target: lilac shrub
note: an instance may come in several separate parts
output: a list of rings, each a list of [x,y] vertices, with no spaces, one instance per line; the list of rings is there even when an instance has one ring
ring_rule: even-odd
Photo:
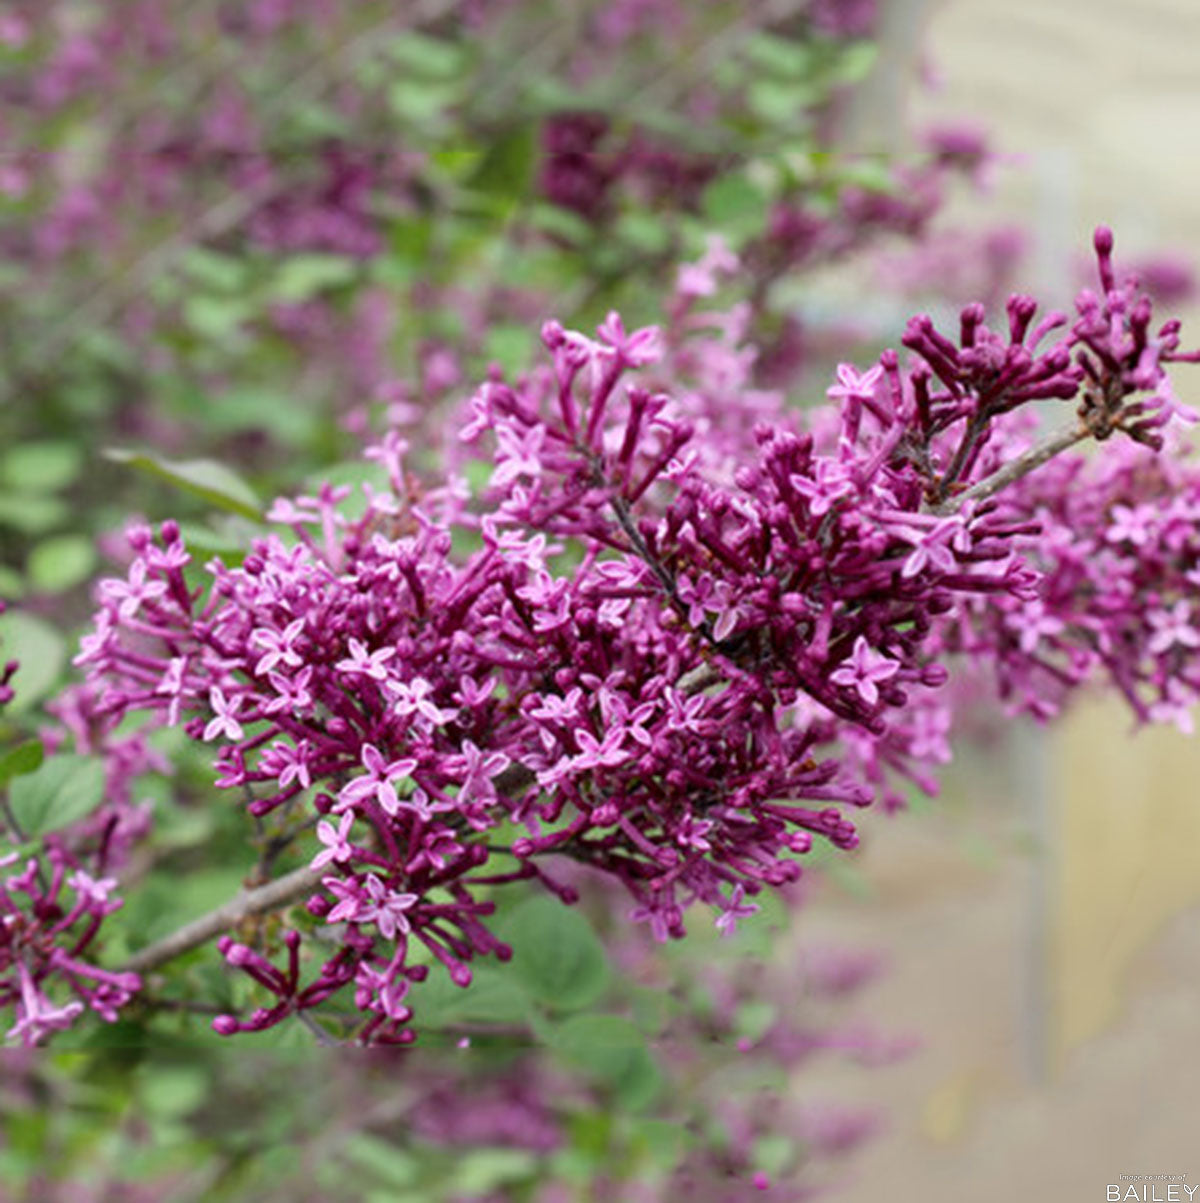
[[[303,850],[307,865],[262,887],[260,910],[305,900],[282,939],[285,963],[228,935],[219,949],[271,999],[246,1017],[218,1016],[218,1032],[258,1031],[338,997],[352,1000],[360,1019],[334,1025],[364,1043],[412,1041],[410,987],[434,970],[467,987],[476,958],[509,959],[514,950],[490,930],[494,887],[531,880],[570,903],[577,893],[554,868],[566,858],[620,883],[657,940],[683,936],[686,908],[707,903],[724,929],[753,912],[761,890],[794,881],[815,841],[853,849],[859,836],[844,808],[899,803],[907,780],[931,788],[950,722],[939,693],[961,652],[996,663],[1009,680],[1023,654],[1034,672],[1081,676],[1084,659],[1106,664],[1144,718],[1189,698],[1187,613],[1174,580],[1192,569],[1186,539],[1158,547],[1115,531],[1147,521],[1092,501],[1093,521],[1106,525],[1106,580],[1149,603],[1145,647],[1095,629],[1086,595],[1045,596],[1057,577],[1031,469],[1058,452],[1050,473],[1085,471],[1071,444],[1120,432],[1133,442],[1112,461],[1187,471],[1156,454],[1178,406],[1167,385],[1166,364],[1182,359],[1176,321],[1151,332],[1149,301],[1111,271],[1111,235],[1097,233],[1102,292],[1080,294],[1075,322],[1014,296],[1001,334],[971,305],[952,339],[923,316],[908,326],[909,364],[888,350],[869,371],[840,367],[830,407],[805,422],[771,394],[740,386],[752,353],[737,346],[738,321],[695,308],[731,263],[719,245],[683,275],[667,328],[628,331],[613,313],[591,338],[548,322],[542,335],[551,363],[509,382],[494,374],[475,393],[458,434],[491,471],[427,481],[408,463],[406,442],[393,432],[368,451],[387,485],[366,486],[356,511],[344,486],[274,503],[266,533],[239,565],[213,560],[198,574],[177,524],[133,528],[128,577],[101,583],[99,616],[79,655],[95,705],[90,728],[113,731],[139,712],[216,749],[217,786],[237,791],[276,849]],[[1078,418],[1048,446],[1027,449],[1029,406],[1042,400],[1074,405]],[[132,969],[152,967],[234,924],[233,919],[133,957]],[[1090,553],[1087,534],[1058,521],[1064,564]],[[1030,623],[1059,646],[1070,669],[1035,655]],[[655,378],[667,361],[680,370],[691,352],[697,386]],[[1123,504],[1154,504],[1130,493],[1147,475],[1121,471]]]

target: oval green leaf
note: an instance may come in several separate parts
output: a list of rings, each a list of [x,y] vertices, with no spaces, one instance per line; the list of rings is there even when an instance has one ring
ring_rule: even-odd
[[[540,1002],[558,1010],[577,1010],[596,1001],[608,986],[609,969],[603,948],[590,925],[581,913],[549,897],[529,898],[512,911],[502,926],[503,937],[513,946],[512,971],[530,995]]]
[[[34,772],[42,765],[44,758],[44,749],[41,741],[36,739],[21,743],[0,755],[0,785],[4,785],[13,778]]]
[[[32,838],[63,828],[83,818],[98,806],[103,799],[105,782],[104,767],[100,758],[66,754],[46,760],[35,772],[15,778],[10,789],[10,807],[23,835]]]
[[[87,580],[96,566],[96,552],[92,539],[83,535],[63,535],[47,539],[37,544],[30,553],[27,563],[27,572],[34,591],[46,593],[61,593]]]
[[[11,681],[15,696],[9,708],[14,714],[25,711],[46,696],[59,679],[66,662],[66,647],[64,639],[52,626],[41,619],[21,611],[10,611],[0,616],[0,656],[5,661],[17,659],[19,666]]]
[[[661,1075],[637,1027],[625,1017],[609,1014],[581,1014],[572,1017],[554,1029],[551,1038],[552,1046],[566,1061],[609,1088],[618,1102],[625,1107],[636,1110],[649,1104],[657,1094],[661,1084]]]

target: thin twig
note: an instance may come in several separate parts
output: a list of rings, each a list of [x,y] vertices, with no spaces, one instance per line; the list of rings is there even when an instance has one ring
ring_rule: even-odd
[[[263,886],[243,891],[215,910],[189,923],[137,953],[124,966],[125,971],[141,973],[151,970],[201,945],[213,937],[233,928],[248,917],[284,907],[298,901],[314,890],[321,880],[322,872],[305,866]]]
[[[637,527],[627,502],[619,496],[612,496],[610,500],[610,506],[621,528],[638,556],[651,570],[677,610],[685,612],[686,608],[678,594],[675,579],[649,548]]]
[[[313,1034],[316,1044],[322,1047],[332,1047],[337,1046],[342,1043],[331,1035],[307,1011],[301,1010],[295,1013],[300,1022]]]
[[[24,832],[17,820],[6,792],[1,792],[0,797],[0,809],[17,845],[27,843],[29,838]]]
[[[939,515],[949,515],[958,511],[968,502],[982,500],[992,496],[1077,443],[1089,437],[1091,433],[1087,427],[1076,422],[1048,437],[1029,451],[964,491],[932,508],[932,513]]]

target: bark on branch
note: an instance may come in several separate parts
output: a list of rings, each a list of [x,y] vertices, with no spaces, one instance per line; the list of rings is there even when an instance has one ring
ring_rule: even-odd
[[[236,926],[246,918],[284,907],[300,900],[312,892],[320,882],[322,871],[305,866],[260,887],[244,889],[228,902],[136,953],[124,966],[124,970],[141,974],[158,967]]]

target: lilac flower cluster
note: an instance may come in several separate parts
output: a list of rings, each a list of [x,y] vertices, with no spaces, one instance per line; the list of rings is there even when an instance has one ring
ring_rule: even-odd
[[[593,222],[613,216],[618,192],[624,188],[649,203],[684,210],[695,209],[704,186],[716,175],[719,165],[712,155],[683,152],[639,129],[620,137],[615,134],[612,121],[600,112],[565,112],[548,119],[543,125],[541,138],[544,155],[537,184],[545,198]]]
[[[722,391],[713,358],[729,367],[730,344],[693,303],[730,263],[718,245],[684,278],[665,346],[659,329],[628,331],[613,313],[591,338],[548,322],[542,336],[552,362],[510,383],[495,375],[474,394],[460,438],[493,463],[488,484],[474,497],[460,477],[427,486],[406,465],[407,444],[394,432],[367,453],[385,469],[388,489],[367,489],[365,515],[347,516],[345,488],[277,502],[268,518],[280,529],[258,540],[241,566],[209,563],[210,586],[188,584],[189,555],[175,523],[131,532],[135,557],[126,579],[103,583],[97,624],[80,653],[111,725],[142,709],[217,747],[218,786],[240,789],[285,846],[317,827],[309,910],[338,944],[309,985],[302,985],[298,930],[287,935],[288,968],[228,939],[221,951],[277,1000],[245,1020],[222,1016],[218,1031],[259,1030],[353,985],[363,1041],[410,1041],[408,988],[436,960],[463,986],[475,956],[512,954],[485,926],[493,905],[480,888],[532,878],[571,901],[547,858],[567,857],[619,880],[658,939],[683,935],[685,907],[707,902],[730,928],[762,888],[794,881],[815,839],[851,849],[859,837],[841,807],[895,799],[899,777],[929,783],[929,766],[945,759],[948,721],[936,698],[955,647],[946,634],[979,597],[997,615],[1045,605],[1035,566],[1022,554],[1038,523],[996,497],[1013,411],[1034,401],[1079,399],[1080,431],[1104,438],[1118,429],[1151,446],[1174,411],[1163,367],[1181,356],[1176,322],[1151,335],[1149,303],[1111,273],[1111,235],[1096,236],[1104,294],[1080,296],[1077,321],[1043,348],[1068,319],[1053,313],[1036,324],[1032,299],[1011,299],[1006,336],[988,329],[978,306],[964,311],[957,341],[915,318],[904,339],[917,357],[905,370],[893,351],[864,374],[844,365],[830,394],[838,405],[803,429],[786,413],[761,421],[772,399],[748,389],[741,409],[716,421],[704,402]],[[685,361],[688,326],[700,330],[702,386],[672,395],[654,387],[664,354]],[[1138,558],[1144,542],[1112,540],[1111,555]],[[1160,654],[1180,645],[1161,617]]]
[[[5,166],[4,190],[11,198],[36,202],[35,221],[12,224],[6,234],[4,250],[15,258],[30,258],[43,267],[87,247],[101,247],[116,257],[138,230],[120,219],[123,208],[140,213],[144,222],[195,203],[217,181],[266,196],[275,176],[289,174],[285,156],[267,142],[252,94],[235,72],[207,80],[190,59],[191,48],[209,38],[238,53],[242,68],[269,61],[271,40],[303,39],[330,28],[337,10],[324,0],[264,0],[249,6],[214,5],[208,15],[157,4],[135,3],[117,12],[67,15],[63,4],[16,4],[9,20],[19,54],[4,78],[5,131],[16,152]],[[363,242],[353,205],[343,206],[332,185],[304,198],[315,229],[323,236],[312,245],[329,245],[329,238],[352,253]],[[93,165],[80,163],[39,136],[49,122],[74,120],[97,108],[104,117],[92,127],[107,141],[107,152]],[[186,102],[181,106],[159,103],[144,111],[127,88],[131,78],[155,81],[161,71],[174,71]],[[340,165],[331,159],[327,164],[334,179]]]
[[[1114,686],[1128,702],[1138,722],[1171,722],[1189,734],[1192,730],[1191,707],[1200,692],[1200,618],[1193,604],[1200,573],[1200,473],[1181,448],[1178,456],[1161,455],[1126,442],[1098,457],[1062,456],[1006,494],[1002,505],[1014,521],[1036,522],[1040,534],[1022,539],[1021,553],[1038,568],[1043,581],[1037,598],[1020,604],[1001,598],[993,609],[966,607],[945,634],[946,646],[973,656],[984,652],[995,671],[1000,694],[1012,707],[1045,719],[1056,715],[1078,687],[1098,679]]]
[[[1055,344],[1037,355],[1034,348],[1063,316],[1054,314],[1025,336],[1032,321],[1032,301],[1017,297],[1009,304],[1010,340],[986,332],[975,309],[963,311],[964,352],[937,338],[927,321],[914,320],[904,341],[922,355],[929,371],[913,375],[914,389],[926,389],[932,377],[943,387],[923,406],[951,405],[963,394],[991,401],[999,381],[1007,398],[1020,400],[1031,387],[1041,395],[1080,396],[1080,426],[1102,440],[1119,430],[1131,436],[1094,457],[1059,451],[1040,470],[1014,481],[990,503],[1013,530],[1013,548],[1041,577],[1036,596],[1025,599],[999,595],[986,605],[970,603],[956,610],[938,637],[944,648],[993,666],[1002,698],[1041,719],[1053,717],[1076,687],[1101,677],[1123,694],[1140,722],[1169,721],[1190,730],[1189,711],[1200,684],[1191,650],[1200,644],[1188,599],[1200,576],[1196,527],[1198,478],[1179,428],[1196,417],[1176,399],[1162,365],[1198,357],[1180,352],[1177,321],[1151,332],[1151,305],[1135,274],[1118,281],[1111,263],[1112,235],[1102,229],[1095,237],[1103,294],[1080,293],[1077,320]],[[1024,413],[997,420],[962,461],[978,456],[975,475],[987,475],[1033,451],[1033,428]],[[1145,400],[1127,400],[1143,390],[1150,394]],[[1009,402],[988,407],[1003,414]]]
[[[143,983],[137,974],[104,970],[91,962],[90,948],[105,917],[121,907],[122,901],[113,895],[118,882],[111,877],[94,878],[79,866],[79,861],[62,845],[52,842],[41,856],[27,857],[22,870],[0,878],[0,1007],[13,1007],[17,1021],[4,1037],[31,1046],[53,1032],[70,1026],[86,1006],[109,1023]],[[75,996],[65,1003],[54,1002],[46,991],[48,978],[68,987]],[[0,871],[12,870],[21,858],[15,851],[0,855]]]
[[[81,686],[50,707],[63,724],[74,732],[78,751],[99,753],[104,767],[104,799],[96,809],[64,830],[53,831],[37,842],[26,838],[7,799],[2,802],[0,825],[8,851],[0,851],[0,872],[21,868],[0,878],[0,1007],[12,1007],[16,1022],[4,1035],[29,1047],[69,1025],[87,1008],[109,1023],[142,983],[137,973],[109,971],[95,964],[102,920],[122,907],[115,874],[126,862],[130,849],[149,829],[149,808],[132,803],[132,783],[149,769],[167,769],[140,733],[96,737],[103,724],[91,724],[91,691]],[[12,701],[11,679],[19,672],[20,662],[8,661],[0,674],[0,708]],[[50,753],[61,743],[61,731],[47,731],[42,742]]]

